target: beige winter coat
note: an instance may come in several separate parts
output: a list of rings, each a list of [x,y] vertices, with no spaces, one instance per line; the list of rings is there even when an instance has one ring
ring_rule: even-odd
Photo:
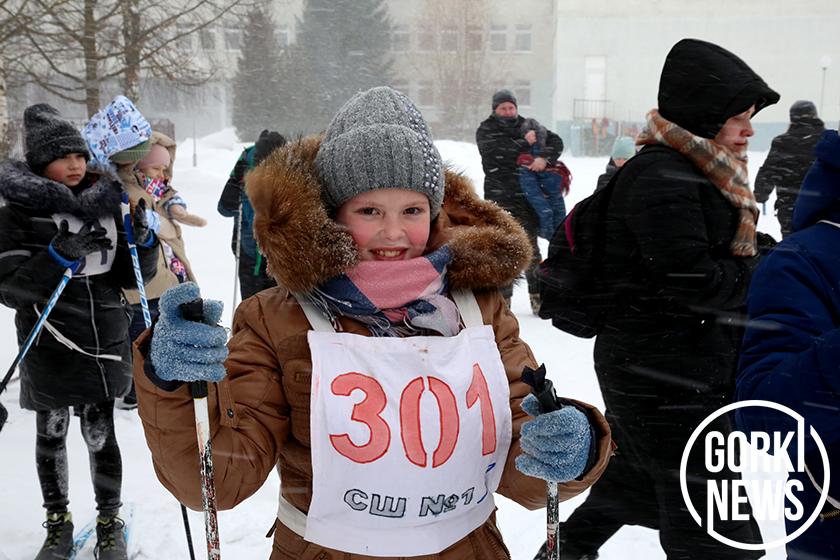
[[[160,227],[159,238],[171,248],[174,254],[184,265],[189,280],[196,281],[186,254],[185,246],[181,233],[180,225],[170,218],[164,208],[165,202],[177,195],[177,191],[170,189],[156,204],[143,187],[142,180],[134,170],[132,165],[124,165],[118,167],[118,174],[129,197],[133,209],[142,197],[146,202],[147,207],[155,209],[160,218]],[[157,273],[152,281],[145,285],[146,298],[150,300],[158,299],[165,290],[179,283],[177,276],[168,268],[163,247],[159,249]],[[167,177],[171,177],[175,158],[176,144],[174,140],[159,132],[153,132],[150,140],[151,144],[159,144],[169,151],[171,160],[170,165],[166,170]],[[135,290],[125,290],[126,299],[132,304],[140,303],[139,292]]]
[[[218,508],[230,509],[260,488],[275,466],[279,469],[284,499],[305,513],[312,498],[309,410],[312,364],[306,337],[311,325],[289,290],[308,291],[355,263],[356,255],[351,238],[329,219],[321,201],[313,163],[320,139],[308,138],[278,150],[248,176],[247,188],[256,212],[255,233],[280,287],[264,290],[241,304],[235,315],[224,381],[210,387],[209,402]],[[445,205],[432,225],[428,251],[448,243],[454,255],[448,274],[451,289],[470,288],[475,293],[484,323],[492,326],[509,382],[513,423],[512,441],[498,492],[533,510],[545,506],[546,482],[520,474],[513,464],[520,452],[519,430],[528,418],[519,405],[530,389],[520,379],[524,366],[537,367],[530,348],[520,339],[517,319],[507,308],[497,288],[515,278],[530,260],[529,241],[519,225],[495,204],[478,199],[467,179],[447,171]],[[158,478],[182,503],[200,510],[201,500],[193,410],[186,386],[169,393],[156,387],[143,372],[151,338],[149,330],[138,339],[134,371],[140,414]],[[502,560],[510,558],[492,515],[481,527],[440,553],[419,557],[426,560]],[[363,560],[371,557],[334,551],[308,542],[277,522],[271,560]],[[566,500],[588,489],[603,473],[613,449],[608,424],[595,408],[584,404],[596,431],[597,463],[580,479],[560,485],[560,498]],[[339,324],[343,332],[370,336],[366,326],[342,317]],[[265,530],[275,521],[266,518],[265,526],[254,530]]]

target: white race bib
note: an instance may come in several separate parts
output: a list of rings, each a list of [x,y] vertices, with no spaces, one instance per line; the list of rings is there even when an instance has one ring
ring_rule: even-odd
[[[494,510],[493,492],[498,487],[509,449],[512,429],[508,382],[490,325],[465,329],[453,337],[428,337],[386,338],[312,331],[307,334],[312,355],[311,448],[313,475],[313,495],[306,523],[305,540],[345,552],[377,556],[415,556],[440,552],[483,524]]]
[[[114,218],[111,215],[98,218],[99,226],[105,228],[107,238],[111,240],[112,244],[112,248],[87,255],[83,258],[80,266],[73,274],[74,277],[94,276],[108,272],[112,267],[116,252],[116,244],[118,239],[116,225]],[[51,216],[58,227],[65,219],[68,223],[68,228],[70,233],[78,233],[84,223],[81,219],[71,214],[58,213]]]

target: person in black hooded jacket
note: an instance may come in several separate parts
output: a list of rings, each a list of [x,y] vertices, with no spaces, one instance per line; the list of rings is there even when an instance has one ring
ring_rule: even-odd
[[[765,161],[759,170],[755,182],[755,197],[758,202],[765,203],[775,188],[777,195],[775,206],[776,215],[780,224],[783,237],[790,234],[794,205],[804,177],[815,159],[814,150],[825,129],[823,121],[818,118],[816,106],[811,101],[795,101],[790,108],[790,126],[786,132],[774,138],[769,152]]]
[[[68,505],[66,437],[70,419],[69,406],[80,418],[82,434],[89,451],[95,498],[99,515],[96,529],[98,558],[111,560],[125,558],[125,543],[119,514],[122,465],[113,422],[114,400],[128,392],[131,378],[131,353],[128,332],[132,312],[120,289],[137,286],[120,210],[121,188],[119,181],[86,173],[89,149],[78,131],[47,104],[29,106],[24,113],[26,160],[0,162],[0,303],[16,310],[17,343],[22,346],[68,267],[73,273],[36,340],[20,364],[20,407],[36,411],[36,466],[47,515],[47,537],[37,559],[68,558],[73,542],[73,525]],[[150,228],[145,207],[138,204],[132,221],[144,281],[156,275],[157,238]]]
[[[691,433],[709,414],[732,401],[747,289],[762,246],[774,243],[754,230],[759,211],[748,184],[746,150],[752,131],[750,119],[759,110],[778,101],[779,96],[735,54],[705,41],[686,39],[676,43],[667,56],[659,84],[658,108],[649,112],[647,125],[636,141],[644,148],[621,169],[609,202],[605,223],[607,234],[605,278],[610,278],[616,301],[595,341],[594,364],[618,447],[615,458],[584,504],[573,513],[563,527],[564,558],[597,558],[597,548],[624,524],[639,524],[660,530],[660,543],[669,559],[756,558],[764,553],[744,551],[721,544],[696,523],[687,510],[680,490],[680,459]],[[688,461],[688,491],[693,503],[705,506],[708,475],[703,468],[702,447]],[[760,544],[759,528],[750,514],[749,521],[716,521],[715,529],[735,541]],[[732,430],[723,417],[709,427],[725,434]],[[731,480],[739,477],[726,469],[719,476]]]

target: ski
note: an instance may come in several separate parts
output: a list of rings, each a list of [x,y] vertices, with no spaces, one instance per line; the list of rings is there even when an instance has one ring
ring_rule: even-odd
[[[74,537],[73,547],[67,560],[76,560],[83,549],[90,548],[90,553],[92,558],[93,551],[92,547],[86,547],[88,542],[92,541],[91,536],[95,534],[96,526],[96,516],[77,531]]]

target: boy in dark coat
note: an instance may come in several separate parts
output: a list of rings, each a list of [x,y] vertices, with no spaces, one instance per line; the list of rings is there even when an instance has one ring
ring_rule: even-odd
[[[817,432],[827,448],[829,463],[835,470],[840,463],[840,397],[840,377],[837,366],[840,361],[840,292],[840,261],[836,252],[840,242],[840,137],[836,131],[826,131],[815,149],[816,161],[806,176],[793,213],[792,233],[771,252],[755,273],[748,297],[749,319],[741,354],[736,396],[740,400],[768,400],[787,406],[801,415]],[[792,560],[840,558],[840,481],[836,475],[831,478],[828,498],[820,517],[802,534],[787,545],[787,557]],[[760,408],[741,408],[743,429],[770,433],[790,430],[787,416],[762,414]],[[796,492],[807,517],[816,507],[821,492],[805,473],[794,472],[789,475],[799,481],[805,492]],[[811,438],[806,439],[805,462],[815,481],[823,481],[821,457]],[[788,535],[802,524],[786,520]]]
[[[811,101],[796,101],[790,108],[790,126],[786,132],[774,138],[768,156],[757,174],[755,182],[755,197],[758,202],[765,203],[775,188],[777,195],[775,209],[783,237],[791,233],[791,222],[794,210],[794,206],[803,178],[814,160],[814,149],[825,129],[823,121],[818,118],[816,106]]]
[[[737,56],[714,44],[685,38],[675,45],[666,58],[659,87],[658,108],[648,112],[648,124],[636,141],[645,147],[620,170],[605,218],[606,235],[605,278],[610,278],[616,302],[595,342],[594,365],[619,448],[617,456],[584,504],[565,523],[566,548],[573,558],[596,554],[597,549],[624,524],[640,524],[660,529],[660,542],[669,558],[753,558],[761,555],[719,544],[689,514],[680,491],[680,459],[691,433],[709,414],[732,401],[747,289],[759,256],[759,242],[768,243],[755,229],[758,210],[747,181],[746,150],[752,131],[750,118],[759,110],[778,101],[779,96]],[[737,542],[762,542],[753,516],[747,521],[715,520],[715,529]],[[687,467],[688,491],[694,504],[706,504],[707,479],[702,459],[692,455]],[[732,430],[723,417],[709,427],[724,434]],[[724,469],[720,476],[731,481],[739,476]]]
[[[26,161],[5,161],[0,166],[0,302],[16,310],[17,341],[22,345],[67,268],[74,272],[39,336],[20,365],[21,384],[20,407],[37,412],[36,465],[47,514],[47,537],[37,559],[66,558],[73,543],[73,524],[68,508],[66,440],[71,406],[80,418],[82,434],[88,447],[98,512],[97,545],[100,560],[127,558],[119,513],[122,465],[113,422],[114,400],[128,391],[131,371],[130,345],[128,334],[131,312],[120,290],[136,284],[120,213],[120,186],[117,182],[85,173],[89,152],[79,132],[46,103],[28,107],[24,114]],[[144,207],[138,205],[134,218],[134,232],[146,279],[154,276],[156,238],[149,229]]]

